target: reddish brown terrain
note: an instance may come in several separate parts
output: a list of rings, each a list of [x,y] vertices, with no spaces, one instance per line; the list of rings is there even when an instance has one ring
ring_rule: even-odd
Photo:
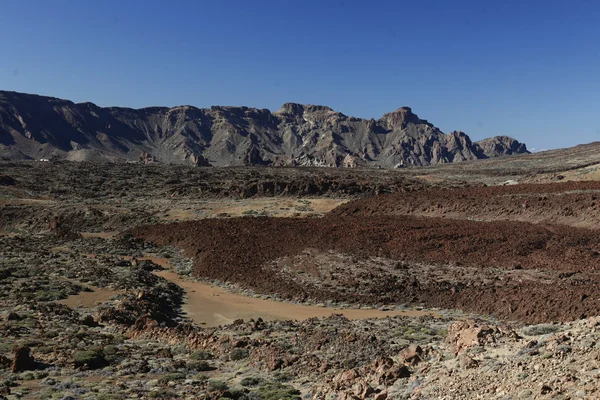
[[[321,219],[251,218],[194,221],[133,229],[133,234],[160,245],[176,245],[193,258],[196,276],[230,282],[262,292],[277,294],[287,298],[326,300],[341,302],[383,304],[414,303],[431,307],[456,308],[529,323],[576,319],[600,312],[600,299],[594,295],[600,278],[597,271],[600,266],[600,238],[595,232],[581,228],[502,221],[486,222],[405,216],[345,216],[329,215]],[[280,260],[287,258],[288,274]],[[350,257],[346,262],[336,262],[336,258]]]
[[[339,216],[410,215],[489,221],[502,220],[548,223],[590,228],[595,229],[600,228],[600,182],[595,181],[575,182],[512,185],[504,186],[485,186],[462,188],[428,188],[407,193],[402,192],[365,198],[343,205],[334,210],[331,214]]]

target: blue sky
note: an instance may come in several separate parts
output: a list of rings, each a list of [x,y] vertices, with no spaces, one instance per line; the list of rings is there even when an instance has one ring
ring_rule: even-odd
[[[461,129],[475,139],[502,134],[513,136],[534,148],[557,148],[600,140],[600,1],[483,1],[402,1],[286,1],[154,1],[0,0],[0,89],[55,96],[79,102],[90,101],[102,106],[115,105],[137,107],[156,105],[244,105],[275,110],[285,102],[323,104],[349,115],[374,118],[405,105],[446,132]]]

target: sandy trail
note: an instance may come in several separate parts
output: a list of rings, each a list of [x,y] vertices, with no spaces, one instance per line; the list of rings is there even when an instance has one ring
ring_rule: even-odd
[[[177,274],[167,258],[147,256],[138,258],[142,260],[149,260],[167,269],[160,271],[156,271],[155,274],[183,288],[185,292],[185,299],[182,308],[183,312],[196,323],[204,326],[213,327],[231,323],[237,319],[261,318],[266,321],[273,320],[303,320],[314,317],[325,317],[335,314],[342,314],[351,319],[383,318],[390,316],[403,316],[416,317],[428,315],[438,317],[437,313],[431,311],[409,310],[385,311],[374,309],[359,309],[329,308],[297,304],[257,298],[231,293],[225,289],[182,277]],[[57,302],[73,307],[92,308],[100,302],[107,301],[113,296],[121,292],[113,290],[93,287],[93,292],[82,292]],[[88,257],[95,257],[95,254],[84,254]],[[131,257],[122,257],[127,260]]]
[[[351,319],[383,318],[389,316],[406,316],[415,317],[427,315],[437,315],[429,311],[408,310],[396,311],[366,310],[358,309],[329,308],[295,304],[250,297],[231,293],[222,288],[182,278],[171,270],[156,271],[156,274],[176,284],[184,289],[186,298],[182,309],[194,322],[207,326],[215,326],[232,323],[236,319],[262,318],[264,320],[303,320],[314,317],[325,317],[335,314],[342,314]],[[161,259],[151,258],[155,263],[166,266],[165,262]]]

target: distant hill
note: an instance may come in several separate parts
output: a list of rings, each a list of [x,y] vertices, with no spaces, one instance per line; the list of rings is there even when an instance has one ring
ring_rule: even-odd
[[[376,119],[369,120],[348,116],[324,106],[285,103],[277,112],[256,108],[214,106],[206,110],[189,106],[134,109],[115,107],[102,108],[90,103],[76,103],[56,98],[12,92],[0,91],[0,158],[13,160],[52,158],[74,160],[123,161],[154,160],[159,162],[222,166],[249,165],[353,167],[358,166],[404,167],[430,165],[524,153],[528,153],[526,146],[512,138],[501,136],[474,142],[463,132],[456,131],[446,134],[427,121],[421,119],[407,106]]]

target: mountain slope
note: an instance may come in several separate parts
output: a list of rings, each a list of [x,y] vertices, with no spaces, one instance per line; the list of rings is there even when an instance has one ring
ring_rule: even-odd
[[[79,103],[48,97],[12,92],[0,91],[0,158],[25,159],[55,158],[75,160],[138,160],[142,152],[145,159],[154,159],[160,162],[223,166],[232,165],[291,165],[314,166],[374,166],[395,167],[429,165],[528,152],[525,145],[506,137],[491,138],[474,144],[465,133],[458,131],[445,134],[429,122],[421,119],[406,106],[384,115],[379,120],[350,117],[324,106],[285,103],[276,113],[265,109],[214,106],[209,109],[201,109],[189,106],[134,109],[114,107],[103,108],[90,103]]]

